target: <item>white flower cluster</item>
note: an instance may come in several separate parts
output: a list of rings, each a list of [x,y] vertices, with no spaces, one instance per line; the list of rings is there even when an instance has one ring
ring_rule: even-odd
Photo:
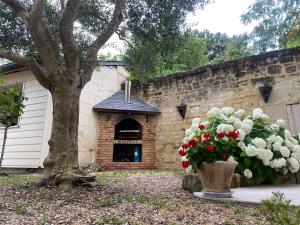
[[[285,124],[285,120],[279,119],[275,123],[268,126],[266,125],[266,129],[272,133],[269,137],[265,139],[260,137],[253,138],[250,143],[246,145],[244,141],[240,141],[237,146],[242,149],[248,157],[255,157],[262,160],[263,164],[272,168],[276,171],[280,171],[284,174],[288,172],[294,173],[299,171],[300,161],[300,146],[298,140],[292,137],[291,133],[287,130],[284,130]],[[263,113],[262,109],[257,108],[253,110],[252,117],[254,119],[261,119],[266,121],[270,118],[265,114]],[[248,134],[250,134],[253,127],[253,121],[249,118],[243,120],[244,126],[243,124],[241,128]],[[284,137],[278,134],[280,128],[284,133]],[[247,171],[243,174],[248,177],[250,173]],[[247,125],[252,127],[248,129]]]

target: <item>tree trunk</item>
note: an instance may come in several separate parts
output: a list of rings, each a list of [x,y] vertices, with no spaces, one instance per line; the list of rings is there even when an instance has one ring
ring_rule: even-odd
[[[4,132],[4,136],[3,141],[2,150],[0,158],[0,172],[2,168],[2,164],[4,155],[5,148],[7,137],[8,126],[5,126]]]
[[[78,133],[79,111],[79,100],[81,92],[80,88],[65,83],[56,88],[52,91],[53,111],[52,133],[49,142],[49,153],[44,163],[44,177],[46,182],[53,184],[65,186],[71,186],[76,178],[76,170],[78,163]]]

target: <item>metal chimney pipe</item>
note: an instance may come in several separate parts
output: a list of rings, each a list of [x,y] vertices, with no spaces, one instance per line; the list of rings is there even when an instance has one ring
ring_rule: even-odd
[[[125,82],[125,102],[127,103],[131,103],[131,81],[127,80]]]

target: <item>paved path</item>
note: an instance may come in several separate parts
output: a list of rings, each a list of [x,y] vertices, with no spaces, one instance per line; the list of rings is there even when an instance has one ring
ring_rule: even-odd
[[[260,204],[261,200],[267,199],[271,197],[272,196],[272,192],[279,192],[284,193],[284,194],[287,199],[292,199],[291,204],[298,206],[300,206],[300,185],[280,185],[276,186],[261,186],[247,187],[235,188],[231,190],[234,191],[233,196],[230,198],[213,198],[204,196],[201,192],[195,192],[194,195],[202,199],[214,200],[218,201],[227,202],[236,202],[243,203],[256,204]]]

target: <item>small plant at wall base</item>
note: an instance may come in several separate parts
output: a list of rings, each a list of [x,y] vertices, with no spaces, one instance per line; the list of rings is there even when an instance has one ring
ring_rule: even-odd
[[[3,83],[1,83],[0,86],[1,90],[0,91],[0,123],[4,128],[4,134],[0,159],[0,170],[2,169],[2,165],[4,154],[7,137],[7,132],[9,127],[16,125],[18,122],[18,118],[22,115],[24,106],[24,102],[27,98],[23,96],[21,91],[17,88],[17,83],[15,87],[11,87],[7,88],[3,87]]]
[[[191,128],[186,130],[185,135],[184,142],[178,152],[182,157],[182,167],[189,171],[199,168],[205,163],[213,163],[219,160],[234,160],[239,162],[235,172],[245,176],[250,179],[261,179],[265,180],[289,173],[295,173],[299,171],[300,157],[300,135],[293,136],[286,128],[284,120],[279,119],[276,123],[269,123],[269,117],[260,108],[254,109],[252,113],[247,116],[245,110],[241,109],[237,111],[230,107],[225,107],[221,109],[215,107],[207,112],[208,120],[201,123],[199,118],[193,119]]]

